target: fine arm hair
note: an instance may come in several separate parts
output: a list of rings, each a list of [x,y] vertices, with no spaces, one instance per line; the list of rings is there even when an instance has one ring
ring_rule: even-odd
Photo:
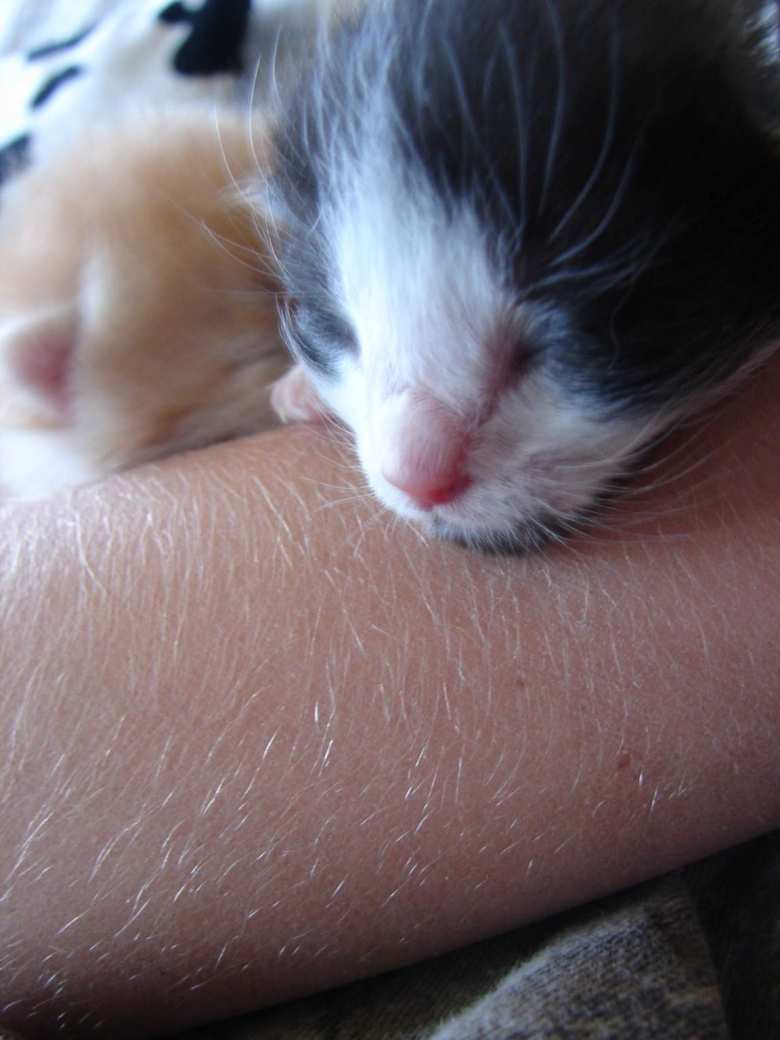
[[[777,694],[780,552],[777,394],[780,369],[775,363],[702,428],[654,476],[647,494],[627,495],[605,528],[564,547],[521,558],[486,557],[428,539],[379,511],[338,440],[311,428],[287,429],[185,455],[41,503],[0,508],[0,951],[0,1021],[33,1040],[66,1025],[69,1035],[131,1037],[194,1025],[430,956],[678,866],[780,824],[780,723]]]

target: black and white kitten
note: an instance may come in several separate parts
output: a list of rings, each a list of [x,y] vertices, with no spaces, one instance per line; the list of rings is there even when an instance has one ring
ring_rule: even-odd
[[[780,166],[771,130],[780,101],[776,87],[780,39],[778,3],[752,0],[377,0],[326,37],[305,84],[295,91],[281,122],[277,171],[270,204],[287,224],[282,259],[287,293],[286,332],[299,364],[275,389],[276,409],[289,418],[335,412],[354,432],[359,458],[375,494],[390,508],[445,536],[483,547],[521,548],[584,518],[669,425],[707,405],[767,354],[780,332]]]

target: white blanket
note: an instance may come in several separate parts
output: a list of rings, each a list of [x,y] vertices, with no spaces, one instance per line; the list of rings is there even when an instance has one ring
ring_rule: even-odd
[[[199,3],[172,3],[168,0],[82,0],[81,4],[57,0],[5,0],[0,3],[0,182],[87,123],[115,120],[126,107],[173,105],[192,102],[225,103],[245,96],[247,84],[253,83],[258,68],[273,50],[273,40],[281,25],[312,0],[203,0]]]

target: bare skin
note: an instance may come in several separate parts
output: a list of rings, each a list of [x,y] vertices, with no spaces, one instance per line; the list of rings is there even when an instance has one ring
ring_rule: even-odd
[[[0,994],[0,1020],[33,1037],[106,1035],[117,1039],[181,1028],[422,958],[620,887],[780,825],[780,595],[780,408],[780,365],[774,364],[646,481],[653,485],[612,509],[609,531],[529,559],[488,559],[425,539],[389,518],[365,496],[338,439],[301,427],[183,457],[42,505],[6,507],[0,516]]]

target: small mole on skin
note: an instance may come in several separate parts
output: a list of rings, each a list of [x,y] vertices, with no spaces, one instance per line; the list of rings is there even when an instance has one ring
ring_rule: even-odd
[[[617,771],[622,772],[626,770],[631,766],[632,762],[631,754],[627,751],[621,751],[617,757]]]

